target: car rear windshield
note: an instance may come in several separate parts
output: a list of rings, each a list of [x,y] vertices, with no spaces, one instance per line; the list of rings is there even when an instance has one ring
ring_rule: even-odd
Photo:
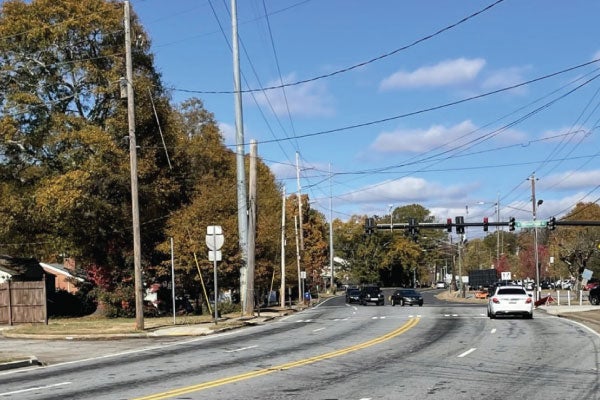
[[[524,289],[516,288],[506,288],[502,289],[499,289],[497,293],[499,295],[526,295],[526,291]]]
[[[407,296],[412,296],[419,295],[417,294],[419,293],[414,290],[403,290],[402,289],[401,294]]]

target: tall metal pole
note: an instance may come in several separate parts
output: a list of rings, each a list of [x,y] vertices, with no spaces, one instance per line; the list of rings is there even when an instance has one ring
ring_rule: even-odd
[[[213,249],[215,249],[213,252],[214,257],[213,258],[213,269],[214,291],[214,320],[215,326],[218,322],[218,286],[217,263],[217,244],[216,239],[217,235],[215,230],[213,230],[212,239],[213,237]]]
[[[124,19],[126,62],[127,97],[128,113],[129,148],[130,158],[131,191],[132,207],[133,242],[134,260],[134,283],[136,314],[136,330],[144,330],[143,299],[143,291],[141,261],[141,245],[138,194],[137,161],[135,127],[135,123],[133,79],[133,73],[131,49],[130,8],[129,1],[124,1]]]
[[[332,175],[331,172],[331,164],[329,164],[329,186],[330,190],[329,207],[329,244],[330,250],[330,277],[331,275],[330,285],[331,293],[334,293],[334,257],[333,238],[333,234],[332,201],[332,184],[331,179]]]
[[[244,157],[244,142],[243,121],[239,58],[237,22],[237,7],[236,0],[231,0],[232,38],[234,84],[236,139],[236,158],[237,180],[238,225],[239,239],[239,245],[241,253],[240,280],[240,298],[242,302],[242,316],[246,310],[247,288],[247,270],[248,250],[247,246],[248,216],[246,187]]]
[[[389,205],[390,219],[390,230],[392,233],[393,229],[393,204],[391,204]]]
[[[171,262],[171,271],[172,275],[171,279],[172,293],[172,299],[173,319],[173,325],[176,325],[176,298],[175,281],[174,258],[174,248],[173,237],[171,237],[170,240]]]
[[[539,301],[539,266],[538,243],[538,233],[537,226],[534,226],[534,254],[536,278],[536,295],[535,299]],[[537,214],[537,206],[535,190],[535,181],[536,179],[533,173],[530,179],[531,180],[532,194],[532,206],[533,220],[535,224]]]
[[[282,193],[282,209],[281,232],[281,276],[280,299],[280,306],[283,308],[285,305],[285,246],[286,242],[285,229],[286,205],[286,192],[284,186]]]
[[[297,193],[299,213],[299,225],[300,243],[300,247],[301,251],[304,251],[303,228],[303,209],[302,204],[301,187],[300,183],[299,154],[300,153],[296,152],[296,164],[297,186]]]
[[[302,303],[303,294],[302,287],[301,276],[300,257],[300,253],[298,233],[298,223],[297,219],[298,219],[296,215],[294,215],[294,221],[295,235],[296,243],[297,263],[298,285],[298,305],[299,307]]]
[[[496,254],[497,252],[496,263],[496,267],[500,266],[499,265],[500,257],[500,237],[499,228],[500,227],[496,226],[497,245]],[[496,222],[500,222],[500,209],[499,196],[499,192],[497,196],[496,209],[496,214],[497,212],[496,218]]]

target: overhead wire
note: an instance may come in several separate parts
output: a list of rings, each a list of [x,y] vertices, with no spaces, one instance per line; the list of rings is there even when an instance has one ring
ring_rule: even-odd
[[[266,87],[247,89],[242,91],[243,93],[252,92],[259,92],[278,89],[285,87],[295,86],[335,76],[360,68],[391,56],[402,51],[409,49],[421,43],[431,39],[468,21],[491,9],[505,0],[496,0],[495,2],[463,18],[458,21],[438,30],[431,34],[425,36],[410,43],[378,56],[362,62],[325,74],[306,79],[288,83]],[[233,91],[225,91],[211,90],[207,91],[173,88],[170,89],[181,92],[205,94],[233,94]]]

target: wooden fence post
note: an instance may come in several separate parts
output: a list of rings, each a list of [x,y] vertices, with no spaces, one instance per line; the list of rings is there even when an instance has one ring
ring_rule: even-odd
[[[12,312],[12,308],[11,295],[12,297],[11,290],[10,279],[6,281],[7,285],[7,295],[8,315],[8,322],[11,327],[13,324]]]

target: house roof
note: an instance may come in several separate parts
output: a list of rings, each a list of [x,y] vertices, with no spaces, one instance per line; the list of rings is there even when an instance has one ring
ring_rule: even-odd
[[[61,264],[53,263],[47,263],[39,262],[40,265],[45,271],[54,275],[61,275],[65,276],[69,278],[73,278],[79,281],[83,281],[84,279],[75,276],[67,269]]]
[[[42,280],[44,273],[44,271],[37,260],[32,258],[19,258],[6,255],[0,255],[0,270],[10,275],[16,280]]]

